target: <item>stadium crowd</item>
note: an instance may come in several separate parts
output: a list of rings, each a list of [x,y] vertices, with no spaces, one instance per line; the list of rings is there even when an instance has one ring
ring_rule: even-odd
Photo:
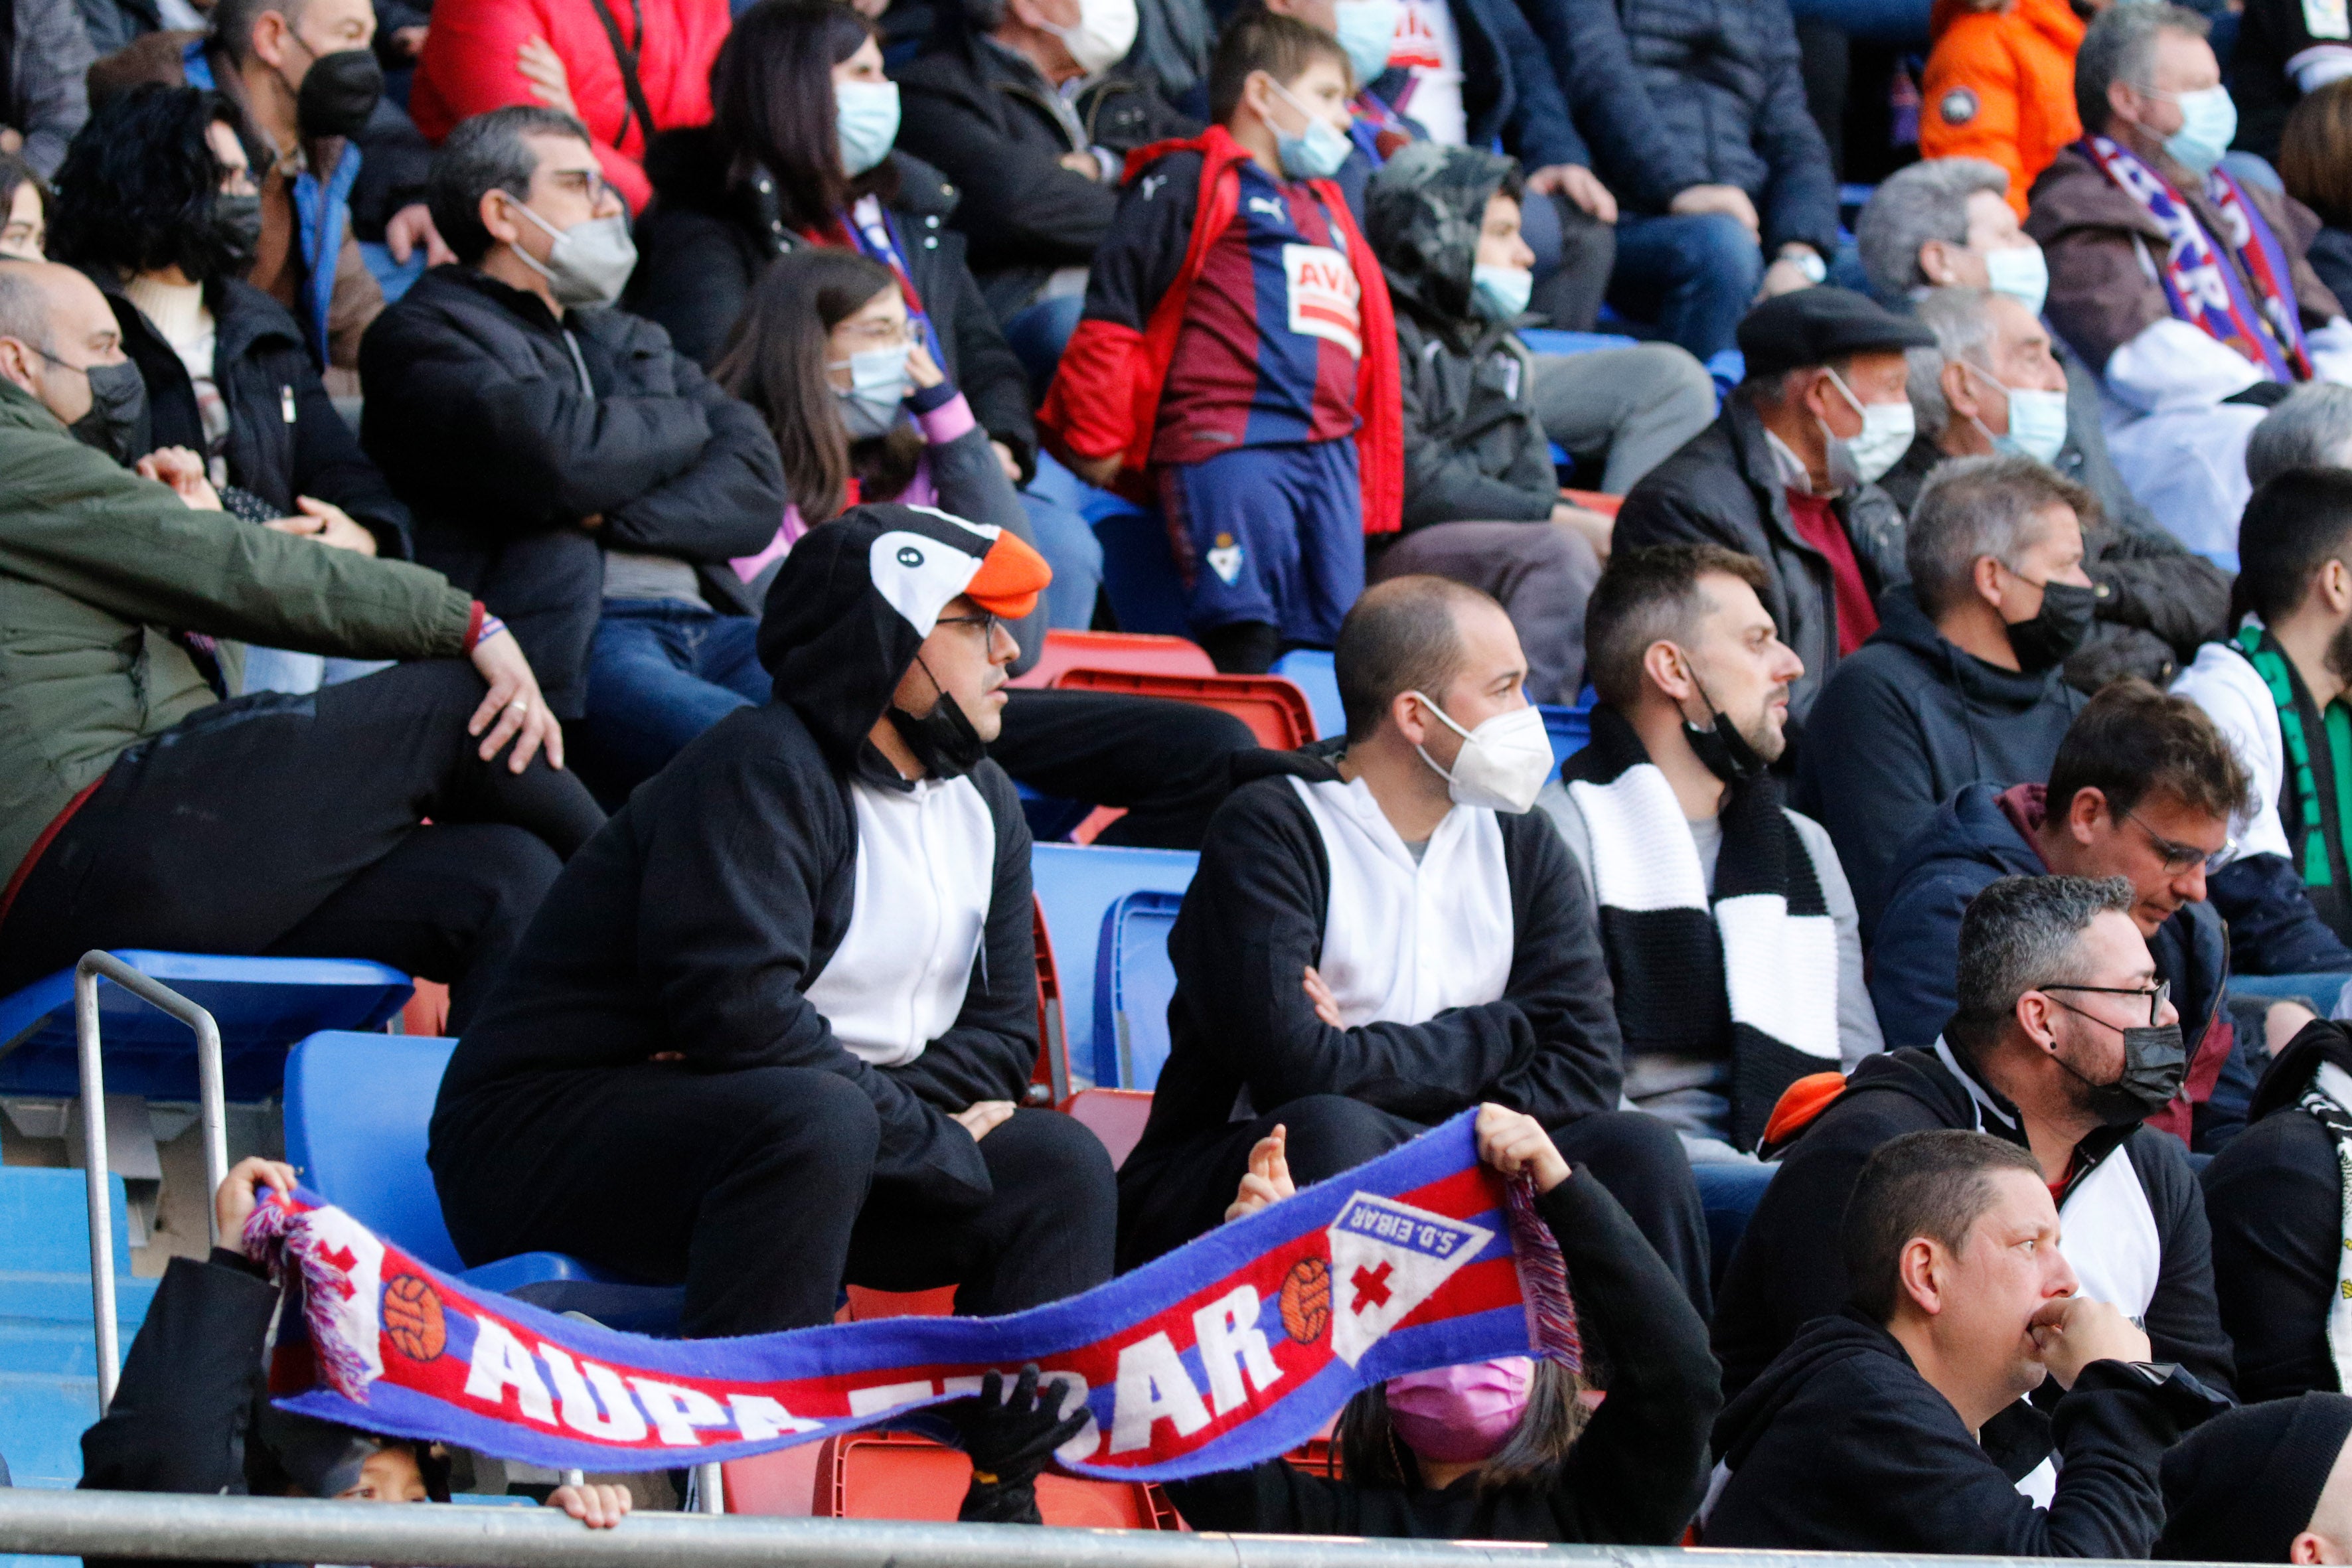
[[[1848,142],[1867,73],[1805,0],[16,0],[0,123],[0,994],[106,947],[369,958],[449,988],[430,1174],[468,1263],[547,1250],[683,1290],[686,1336],[758,1334],[832,1321],[843,1287],[954,1290],[959,1313],[1004,1314],[1072,1297],[1475,1108],[1479,1157],[1528,1184],[1565,1258],[1593,1367],[1516,1358],[1394,1378],[1348,1406],[1328,1475],[1276,1463],[1171,1485],[1196,1527],[1358,1535],[2304,1563],[2351,1560],[2352,660],[2352,23],[2341,0],[1938,0],[1894,161]],[[85,1486],[418,1500],[449,1495],[446,1455],[278,1411],[264,1396],[268,1284],[236,1249],[173,1261],[107,1415],[85,1436]],[[1040,1019],[1026,791],[1122,810],[1102,841],[1198,851],[1170,949],[1169,1055],[1131,1153],[1029,1095]],[[1154,696],[1011,687],[1057,629],[1113,628],[1118,558],[1088,519],[1141,509],[1171,612],[1223,673],[1328,650],[1345,731],[1285,752],[1216,709]],[[1052,1385],[1010,1367],[950,1414],[976,1468],[964,1518],[1036,1521],[1035,1481],[1071,1431]],[[215,1196],[225,1237],[290,1170],[251,1160]],[[1538,704],[1583,706],[1591,740],[1557,765]],[[609,1528],[628,1497],[583,1483],[547,1501]]]

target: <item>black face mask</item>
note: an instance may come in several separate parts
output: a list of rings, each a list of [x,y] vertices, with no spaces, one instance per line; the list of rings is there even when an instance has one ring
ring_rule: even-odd
[[[347,49],[316,57],[297,94],[297,121],[303,134],[310,138],[345,137],[356,134],[367,122],[383,91],[383,71],[373,54],[369,49]]]
[[[1684,720],[1685,738],[1702,764],[1726,784],[1735,785],[1763,774],[1769,765],[1724,713],[1717,709],[1702,686],[1698,692],[1713,716],[1711,726],[1703,728]]]
[[[76,439],[106,454],[126,467],[139,457],[148,426],[148,403],[143,379],[136,363],[127,361],[118,364],[91,366],[82,373],[88,377],[92,398],[90,409],[67,427]]]
[[[215,197],[213,216],[216,256],[221,276],[240,278],[249,269],[257,254],[262,228],[261,201],[257,195],[222,195]]]
[[[2181,1028],[2179,1024],[2120,1028],[2125,1050],[2124,1070],[2115,1082],[2101,1084],[2090,1080],[2062,1056],[2054,1059],[2088,1087],[2087,1107],[2107,1127],[2133,1125],[2163,1110],[2177,1096],[2185,1079],[2188,1059]],[[2117,1027],[2101,1019],[2090,1018],[2106,1027]]]
[[[918,718],[893,705],[886,714],[914,756],[933,778],[948,779],[969,773],[985,757],[985,742],[981,739],[959,704],[938,681],[918,654],[916,660],[940,695],[929,714]]]
[[[2043,597],[2040,610],[2032,618],[2006,625],[2007,638],[2024,672],[2040,674],[2060,665],[2080,647],[2090,630],[2099,595],[2097,589],[2053,581],[2042,584]]]

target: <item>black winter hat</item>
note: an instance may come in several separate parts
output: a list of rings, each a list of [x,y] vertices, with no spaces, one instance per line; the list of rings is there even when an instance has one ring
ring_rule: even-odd
[[[2300,1396],[2243,1406],[2203,1424],[2167,1452],[2160,1469],[2168,1521],[2152,1555],[2159,1560],[2286,1563],[2294,1537],[2307,1528],[2328,1476],[2352,1429],[2352,1395],[2312,1391]]]
[[[1777,375],[1806,366],[1820,365],[1860,352],[1892,352],[1935,345],[1935,335],[1914,320],[1894,314],[1860,293],[1823,284],[1781,294],[1759,304],[1738,324],[1736,336],[1748,378]]]

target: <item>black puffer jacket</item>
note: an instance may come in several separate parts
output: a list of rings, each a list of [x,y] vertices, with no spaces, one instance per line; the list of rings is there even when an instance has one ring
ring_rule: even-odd
[[[1458,521],[1543,521],[1558,499],[1558,482],[1546,437],[1533,406],[1531,357],[1509,324],[1490,323],[1472,310],[1473,265],[1486,205],[1500,184],[1510,161],[1474,148],[1416,142],[1402,150],[1369,182],[1367,234],[1381,261],[1396,310],[1402,400],[1405,474],[1404,530]]]
[[[726,182],[727,156],[710,127],[667,132],[656,139],[645,163],[656,195],[635,230],[640,258],[624,300],[624,306],[667,329],[677,350],[709,368],[716,363],[768,260],[806,241],[790,232],[780,234],[761,214],[757,191]],[[1028,382],[983,300],[965,260],[965,237],[945,226],[962,197],[935,169],[902,153],[893,153],[900,192],[893,211],[912,282],[945,350],[941,368],[965,395],[980,426],[1013,450],[1026,478],[1033,472],[1035,440]]]
[[[1111,225],[1120,197],[1118,179],[1097,180],[1059,165],[1060,157],[1097,145],[1120,155],[1159,141],[1197,135],[1203,127],[1169,106],[1151,80],[1118,68],[1084,88],[1071,106],[1083,136],[1072,137],[1037,70],[975,35],[960,27],[896,74],[902,93],[901,146],[945,173],[966,195],[952,221],[971,243],[971,265],[997,319],[1005,320],[1027,304],[1055,268],[1087,266]]]
[[[1714,542],[1762,560],[1771,577],[1764,600],[1782,638],[1802,659],[1806,669],[1790,692],[1790,717],[1801,727],[1838,658],[1839,642],[1830,562],[1797,533],[1760,418],[1746,395],[1733,395],[1716,422],[1633,486],[1615,522],[1614,542],[1623,547],[1684,542]],[[1882,489],[1866,483],[1834,500],[1872,597],[1906,578],[1904,517]]]
[[[658,326],[617,309],[572,309],[560,324],[541,300],[460,264],[433,268],[371,326],[362,345],[363,444],[416,516],[418,558],[474,594],[509,625],[558,716],[577,717],[584,704],[586,649],[601,614],[602,545],[692,561],[704,598],[720,613],[757,613],[728,561],[758,552],[774,538],[787,499],[776,445],[758,414],[712,384]],[[583,365],[595,395],[581,390]]]
[[[215,280],[205,288],[205,300],[215,321],[215,382],[229,411],[230,425],[224,456],[229,482],[258,496],[280,516],[296,516],[296,497],[308,496],[337,505],[374,535],[379,557],[405,560],[413,557],[410,514],[334,407],[294,319],[272,299],[240,280]],[[149,402],[150,428],[136,443],[140,453],[176,445],[202,454],[206,447],[193,382],[174,350],[121,291],[121,279],[109,267],[83,268],[106,293],[121,330],[123,349],[141,370]]]
[[[1836,184],[1825,142],[1807,107],[1793,24],[1785,0],[1527,0],[1526,10],[1569,91],[1580,129],[1592,148],[1594,171],[1633,213],[1663,214],[1676,193],[1696,184],[1728,184],[1745,190],[1758,209],[1767,255],[1788,241],[1804,241],[1829,257],[1837,244]]]

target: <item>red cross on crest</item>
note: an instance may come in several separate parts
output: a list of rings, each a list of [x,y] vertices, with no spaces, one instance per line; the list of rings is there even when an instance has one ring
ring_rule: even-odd
[[[1353,1273],[1351,1281],[1355,1293],[1350,1308],[1351,1311],[1360,1314],[1369,1306],[1376,1308],[1386,1305],[1392,1294],[1386,1282],[1395,1268],[1391,1262],[1382,1261],[1376,1269],[1360,1266]]]

